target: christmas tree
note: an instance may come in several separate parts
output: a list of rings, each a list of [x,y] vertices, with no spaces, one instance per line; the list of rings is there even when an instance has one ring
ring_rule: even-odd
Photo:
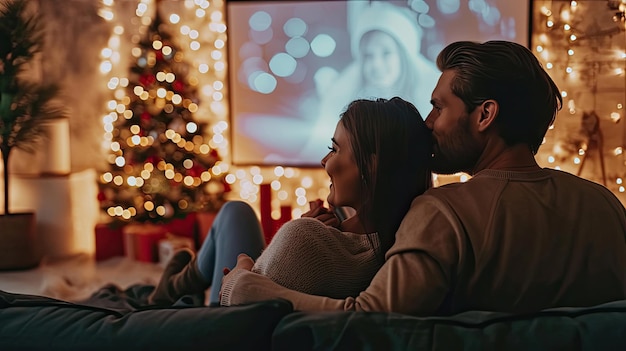
[[[126,89],[126,96],[118,100],[117,117],[111,136],[111,148],[110,169],[100,177],[100,191],[98,195],[101,208],[116,220],[142,222],[162,222],[195,211],[217,211],[224,201],[224,195],[228,190],[223,178],[212,173],[212,167],[221,160],[216,150],[208,145],[209,138],[205,135],[206,123],[194,122],[194,112],[198,110],[199,99],[193,79],[187,79],[190,66],[184,60],[183,52],[179,50],[168,33],[157,8],[156,15],[148,29],[147,34],[139,44],[140,53],[130,70],[129,83]]]

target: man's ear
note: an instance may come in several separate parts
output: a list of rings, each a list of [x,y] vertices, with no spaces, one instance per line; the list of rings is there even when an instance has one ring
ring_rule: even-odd
[[[489,126],[493,125],[499,113],[499,105],[496,100],[490,99],[486,100],[480,105],[478,107],[480,114],[478,130],[482,132],[486,130]]]

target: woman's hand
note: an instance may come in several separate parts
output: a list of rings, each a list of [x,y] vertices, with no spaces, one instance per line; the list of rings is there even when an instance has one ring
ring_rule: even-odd
[[[326,225],[334,227],[339,228],[341,223],[331,208],[327,208],[323,206],[323,200],[317,198],[317,200],[309,202],[310,206],[310,210],[302,214],[301,217],[307,217],[314,218],[320,221]]]
[[[319,211],[323,211],[325,210],[323,206],[323,200],[319,199],[315,199],[317,200],[311,201],[309,203],[309,207],[310,207],[309,211],[306,212],[301,215],[301,217],[310,217],[315,218],[317,213],[318,214],[322,212]]]
[[[236,266],[231,270],[227,267],[223,268],[223,273],[224,275],[222,279],[222,288],[230,278],[232,279],[234,272],[238,270],[244,270],[251,271],[254,265],[254,260],[249,256],[242,253],[238,255],[237,260]],[[220,287],[219,297],[220,301],[222,298],[222,291]]]

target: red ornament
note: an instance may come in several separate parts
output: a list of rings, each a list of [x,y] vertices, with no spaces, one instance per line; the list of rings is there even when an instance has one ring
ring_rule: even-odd
[[[146,123],[151,121],[153,116],[149,113],[148,112],[144,112],[140,115],[140,119],[142,123]]]
[[[164,56],[161,50],[157,50],[155,56],[156,56],[156,60],[159,61],[163,61],[164,57]]]
[[[97,195],[97,198],[99,202],[102,202],[106,200],[107,198],[105,193],[103,192],[105,191],[99,191]]]
[[[195,165],[190,169],[188,170],[187,174],[193,177],[199,177],[205,170],[204,168],[199,165]]]
[[[146,157],[146,163],[156,164],[162,160],[158,157],[153,155]]]
[[[139,82],[143,87],[147,87],[153,84],[156,80],[156,78],[151,74],[144,74],[139,77]]]
[[[185,88],[185,84],[182,82],[177,80],[172,83],[172,89],[177,92],[183,92]]]

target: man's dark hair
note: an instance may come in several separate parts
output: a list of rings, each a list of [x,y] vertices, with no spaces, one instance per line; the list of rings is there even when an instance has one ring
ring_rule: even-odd
[[[460,41],[451,44],[444,48],[437,58],[437,65],[440,70],[455,70],[455,77],[451,85],[452,92],[464,102],[468,112],[472,111],[485,100],[492,99],[499,103],[499,114],[496,118],[495,125],[504,141],[509,145],[523,143],[528,145],[535,155],[548,129],[553,122],[563,102],[559,89],[530,50],[520,44],[504,41],[490,41],[483,43]]]

